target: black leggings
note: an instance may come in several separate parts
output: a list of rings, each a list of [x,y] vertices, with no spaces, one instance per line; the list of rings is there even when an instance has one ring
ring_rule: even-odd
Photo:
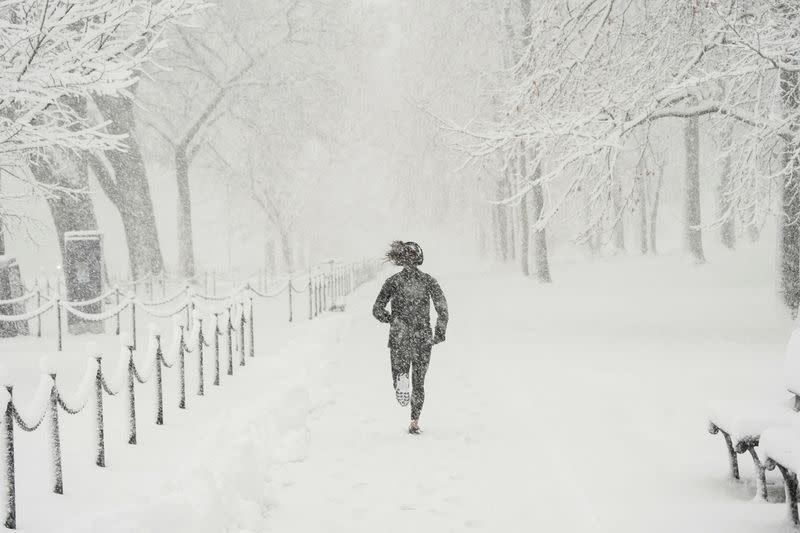
[[[396,386],[398,377],[402,374],[408,375],[411,369],[411,383],[412,387],[411,404],[411,420],[418,420],[424,403],[425,396],[424,383],[431,356],[431,346],[421,347],[410,344],[404,344],[399,346],[392,346],[390,349],[393,386]]]

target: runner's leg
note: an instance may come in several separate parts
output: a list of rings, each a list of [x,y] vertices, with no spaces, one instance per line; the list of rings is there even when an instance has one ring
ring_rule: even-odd
[[[411,401],[411,420],[418,420],[425,400],[425,394],[424,383],[427,371],[429,366],[431,354],[431,347],[428,346],[415,351],[413,360],[412,379],[412,385],[413,389]]]
[[[391,367],[393,387],[396,387],[398,377],[402,374],[409,374],[411,362],[410,352],[407,348],[400,346],[392,346],[390,349]]]

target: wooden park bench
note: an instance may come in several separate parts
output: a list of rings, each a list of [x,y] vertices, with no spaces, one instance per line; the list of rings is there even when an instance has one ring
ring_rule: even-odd
[[[744,408],[732,408],[720,410],[709,418],[709,432],[713,434],[722,434],[729,457],[731,476],[738,481],[740,477],[737,454],[749,453],[754,463],[757,487],[757,497],[766,500],[767,496],[766,475],[767,466],[759,455],[762,434],[769,428],[778,428],[800,424],[800,350],[800,329],[794,329],[786,349],[785,362],[786,389],[793,396],[785,401],[758,406],[748,406]]]

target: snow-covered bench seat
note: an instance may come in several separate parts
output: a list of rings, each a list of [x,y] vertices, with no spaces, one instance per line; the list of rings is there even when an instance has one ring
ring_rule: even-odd
[[[731,475],[735,480],[740,478],[737,454],[749,453],[753,461],[756,475],[757,493],[759,498],[766,499],[767,493],[764,465],[755,449],[759,446],[762,433],[769,428],[791,424],[794,419],[800,422],[800,414],[794,412],[788,402],[756,407],[750,407],[720,412],[711,416],[709,422],[709,432],[713,434],[722,433],[729,456]]]
[[[756,450],[759,446],[762,433],[769,428],[800,424],[800,386],[800,329],[794,329],[787,345],[785,356],[785,378],[786,388],[793,397],[788,401],[777,401],[766,405],[730,406],[716,411],[709,417],[709,432],[713,434],[722,433],[729,456],[731,475],[734,479],[739,479],[739,471],[737,454],[749,453],[753,459],[757,482],[757,496],[766,500],[767,490],[765,479],[765,467]]]
[[[789,516],[795,528],[800,524],[798,517],[798,483],[797,474],[800,470],[800,425],[794,424],[792,425],[765,429],[761,436],[760,443],[761,451],[765,458],[765,469],[771,470],[777,467],[783,477]]]

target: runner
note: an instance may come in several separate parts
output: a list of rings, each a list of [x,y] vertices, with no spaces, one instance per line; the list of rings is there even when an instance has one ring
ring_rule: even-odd
[[[421,247],[415,242],[394,241],[386,255],[386,260],[402,267],[401,271],[386,280],[373,306],[373,314],[379,321],[390,324],[389,342],[392,377],[397,399],[403,407],[411,403],[411,420],[408,433],[420,434],[419,419],[425,398],[424,383],[430,360],[432,346],[444,341],[448,319],[448,309],[445,297],[438,283],[432,276],[419,270],[424,258]],[[437,314],[436,328],[432,333],[430,323],[430,305],[431,299]],[[409,372],[411,372],[411,391],[409,394]],[[391,302],[391,313],[385,308]]]

